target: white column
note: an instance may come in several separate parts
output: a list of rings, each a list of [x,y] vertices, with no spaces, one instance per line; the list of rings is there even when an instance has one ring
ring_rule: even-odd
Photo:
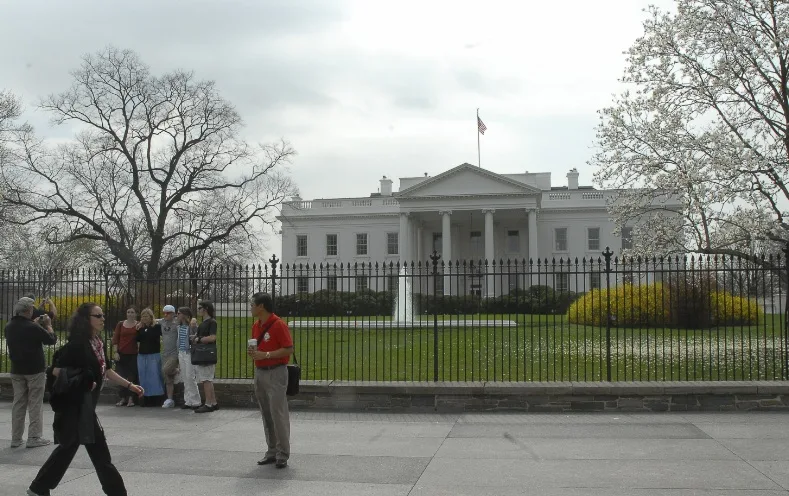
[[[484,214],[485,222],[485,235],[484,245],[485,258],[487,261],[487,273],[489,274],[486,278],[486,285],[485,292],[488,297],[493,297],[495,292],[494,290],[495,278],[493,275],[493,264],[495,255],[494,246],[494,234],[493,215],[496,209],[483,209],[482,212]]]
[[[451,218],[452,211],[449,210],[445,211],[440,211],[439,213],[442,217],[442,247],[441,260],[445,265],[445,272],[449,273],[449,265],[452,259],[452,253]],[[451,276],[445,274],[444,279],[443,293],[447,295],[451,294]]]
[[[530,209],[528,212],[528,235],[529,249],[528,256],[533,262],[536,265],[539,258],[538,247],[537,220],[537,209]]]
[[[424,236],[424,225],[420,222],[417,228],[416,244],[415,259],[418,261],[424,261],[422,253],[423,242]]]

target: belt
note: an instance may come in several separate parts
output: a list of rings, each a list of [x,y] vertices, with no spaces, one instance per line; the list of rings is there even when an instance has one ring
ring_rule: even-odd
[[[257,366],[256,369],[261,370],[271,370],[279,367],[286,366],[283,364],[275,364],[277,365],[263,366]]]

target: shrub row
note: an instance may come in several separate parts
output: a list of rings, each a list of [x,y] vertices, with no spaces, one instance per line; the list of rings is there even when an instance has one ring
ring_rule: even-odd
[[[413,294],[413,308],[407,306],[408,315],[442,314],[449,315],[480,313],[521,314],[537,314],[564,313],[578,296],[574,293],[554,291],[550,286],[533,286],[524,290],[514,290],[508,294],[491,298],[484,298],[469,295],[465,296]],[[313,293],[306,293],[276,297],[275,311],[282,316],[322,317],[337,316],[391,316],[395,309],[395,294],[391,292],[377,292],[370,290],[351,292],[343,292],[328,290],[323,290]]]

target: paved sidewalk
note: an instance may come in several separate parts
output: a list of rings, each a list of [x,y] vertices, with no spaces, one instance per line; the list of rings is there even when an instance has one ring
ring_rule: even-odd
[[[789,414],[771,413],[733,414],[401,414],[297,412],[292,414],[292,453],[289,468],[257,467],[263,440],[262,423],[254,410],[226,410],[200,415],[188,411],[101,406],[99,416],[106,430],[115,463],[123,473],[130,495],[332,495],[355,496],[435,495],[648,496],[765,496],[789,495]],[[21,495],[52,448],[10,449],[10,403],[0,403],[0,495]],[[68,474],[52,495],[90,496],[103,494],[84,449],[80,451]],[[46,436],[51,436],[51,412],[46,404]]]

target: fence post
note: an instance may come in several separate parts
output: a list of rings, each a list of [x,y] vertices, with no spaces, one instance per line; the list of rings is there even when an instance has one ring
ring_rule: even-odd
[[[430,257],[432,262],[433,288],[433,306],[432,310],[433,316],[434,348],[433,357],[433,378],[434,382],[438,382],[439,370],[439,356],[438,349],[439,345],[438,328],[438,321],[437,317],[438,307],[436,300],[437,296],[438,266],[438,262],[441,257],[435,250]]]
[[[784,354],[782,378],[785,380],[789,379],[789,284],[787,284],[786,299],[784,310],[783,333],[783,352]],[[784,257],[783,261],[785,274],[784,273],[785,282],[789,283],[789,241],[783,248]],[[782,284],[780,280],[778,284]]]
[[[612,380],[611,363],[611,294],[610,292],[611,260],[613,253],[607,245],[605,252],[602,253],[605,259],[606,271],[607,308],[606,323],[606,345],[607,349],[606,358],[606,375],[608,383]]]
[[[272,269],[271,278],[271,291],[272,303],[276,304],[276,285],[277,265],[280,260],[277,259],[276,255],[272,255],[272,256],[269,260]]]

